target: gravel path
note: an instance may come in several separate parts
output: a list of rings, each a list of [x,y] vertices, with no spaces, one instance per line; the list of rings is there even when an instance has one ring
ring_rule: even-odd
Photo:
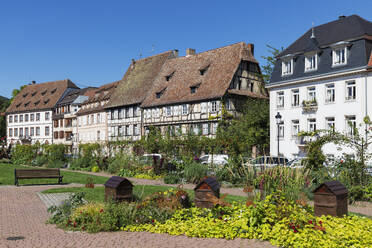
[[[238,239],[234,240],[208,239],[190,238],[183,236],[172,236],[165,234],[118,232],[90,234],[77,232],[71,233],[59,229],[54,225],[44,224],[49,217],[47,209],[37,194],[39,192],[47,189],[61,187],[66,187],[66,185],[54,185],[52,186],[23,186],[19,187],[11,186],[0,186],[0,248],[11,247],[33,248],[72,247],[108,247],[145,248],[149,247],[179,248],[184,247],[191,248],[195,247],[216,248],[239,247],[264,248],[274,248],[270,243],[253,240]]]

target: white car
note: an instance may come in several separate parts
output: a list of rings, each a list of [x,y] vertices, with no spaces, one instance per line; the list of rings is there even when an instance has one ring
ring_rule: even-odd
[[[154,157],[159,161],[161,160],[162,156],[161,154],[145,154],[141,156],[140,159],[141,164],[147,164],[152,165],[154,161]]]
[[[207,164],[222,165],[226,165],[228,162],[228,155],[220,154],[214,154],[212,155],[204,155],[199,158],[199,161],[203,164]]]

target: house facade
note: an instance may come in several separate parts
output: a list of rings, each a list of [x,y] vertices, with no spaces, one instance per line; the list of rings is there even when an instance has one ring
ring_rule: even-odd
[[[37,142],[41,144],[49,144],[53,143],[53,110],[58,102],[67,94],[71,91],[78,89],[76,85],[68,79],[64,80],[37,84],[34,82],[27,86],[17,95],[8,108],[6,112],[7,128],[8,135],[7,136],[7,145],[22,144],[34,144]]]
[[[78,147],[78,131],[77,118],[76,113],[80,110],[80,106],[89,99],[89,93],[95,90],[95,88],[85,88],[83,89],[75,89],[71,91],[67,94],[58,102],[56,106],[53,110],[53,143],[58,144],[63,144],[67,146],[69,153],[76,152]]]
[[[109,103],[105,106],[108,116],[108,141],[133,140],[131,141],[139,140],[141,137],[143,126],[143,110],[139,107],[153,86],[153,83],[155,78],[166,61],[178,56],[178,50],[173,50],[139,60],[132,60],[132,62],[117,88],[111,97]]]
[[[371,71],[372,61],[372,23],[356,15],[346,17],[342,16],[336,20],[319,26],[313,27],[278,55],[270,82],[267,86],[270,93],[270,150],[272,155],[278,155],[278,136],[279,138],[279,154],[289,158],[302,157],[306,156],[305,145],[312,138],[299,137],[298,132],[312,132],[320,129],[325,130],[335,130],[352,136],[354,127],[360,128],[361,132],[365,128],[363,120],[365,116],[372,116],[372,100],[367,98],[372,92],[372,75]],[[329,156],[337,156],[344,152],[350,153],[352,151],[345,148],[341,150],[333,144],[326,144],[322,151]],[[282,118],[278,125],[275,117],[278,112]]]
[[[109,101],[110,97],[116,89],[120,81],[117,81],[112,83],[106,84],[100,87],[90,94],[91,94],[88,100],[82,103],[80,110],[76,113],[77,117],[77,133],[76,137],[79,144],[90,143],[106,143],[108,140],[108,115],[105,107]]]
[[[185,134],[189,132],[199,135],[214,137],[217,131],[219,121],[223,116],[222,111],[227,111],[232,116],[239,115],[239,110],[245,103],[248,98],[266,98],[259,66],[253,55],[254,51],[253,44],[239,43],[200,53],[196,53],[194,49],[187,49],[186,56],[167,60],[154,81],[154,86],[141,105],[143,112],[144,135],[149,131],[150,126],[157,126],[163,134],[175,135],[179,133]]]

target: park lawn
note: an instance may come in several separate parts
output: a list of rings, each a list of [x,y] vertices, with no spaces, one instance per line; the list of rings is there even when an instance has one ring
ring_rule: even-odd
[[[104,187],[99,186],[92,189],[92,188],[79,187],[63,188],[50,189],[42,192],[43,193],[64,193],[69,192],[73,193],[80,192],[86,192],[85,199],[90,202],[104,202]],[[133,194],[138,198],[136,199],[142,199],[151,194],[158,192],[166,191],[170,189],[176,189],[176,187],[166,186],[142,185],[136,185],[133,190]],[[246,202],[246,197],[230,195],[227,195],[224,200],[231,203],[235,201],[236,202]],[[186,190],[192,199],[194,198],[194,194],[193,190]]]
[[[86,184],[88,178],[92,178],[94,184],[104,184],[108,179],[107,177],[103,177],[99,176],[89,175],[77,172],[63,171],[61,169],[61,174],[63,177],[63,183],[66,184],[71,183]],[[21,166],[17,165],[7,164],[0,163],[0,185],[14,185],[14,169],[30,169],[30,167]],[[59,179],[19,179],[19,185],[43,184],[57,184]],[[38,166],[34,169],[39,168]]]

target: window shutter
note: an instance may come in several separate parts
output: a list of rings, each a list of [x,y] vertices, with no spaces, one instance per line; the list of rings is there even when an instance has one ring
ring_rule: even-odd
[[[208,102],[207,105],[208,112],[212,112],[211,106],[212,108],[211,103],[212,102]]]
[[[201,104],[201,111],[202,113],[206,113],[207,111],[207,103],[203,102]]]

